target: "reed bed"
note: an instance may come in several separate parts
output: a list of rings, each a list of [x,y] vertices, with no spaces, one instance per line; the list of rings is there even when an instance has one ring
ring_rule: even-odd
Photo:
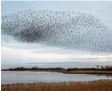
[[[112,80],[97,80],[99,81],[94,81],[86,82],[88,81],[82,82],[51,82],[47,83],[43,82],[33,83],[23,83],[9,84],[5,84],[0,87],[2,88],[1,91],[112,91]]]

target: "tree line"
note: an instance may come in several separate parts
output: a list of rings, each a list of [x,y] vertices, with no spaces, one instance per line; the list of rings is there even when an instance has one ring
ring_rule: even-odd
[[[71,68],[65,68],[67,69],[59,67],[53,68],[39,68],[35,66],[36,67],[27,68],[23,67],[19,67],[6,69],[2,69],[2,71],[28,71],[26,70],[33,71],[65,71],[63,70],[68,71],[81,70],[85,70],[90,71],[88,70],[99,71],[97,70],[104,71],[112,71],[112,66],[107,66],[109,65],[104,66],[100,65],[96,65],[96,67],[92,68],[75,68],[77,67]]]

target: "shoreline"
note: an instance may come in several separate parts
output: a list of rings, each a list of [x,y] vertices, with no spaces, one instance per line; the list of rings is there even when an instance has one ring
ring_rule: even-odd
[[[92,74],[105,75],[112,75],[112,71],[108,71],[96,70],[74,70],[70,71],[64,70],[0,70],[3,71],[7,71],[11,72],[9,71],[13,72],[17,71],[16,72],[20,71],[24,72],[24,71],[37,72],[56,72],[66,74]]]
[[[107,75],[112,74],[112,71],[96,71],[92,70],[88,71],[84,70],[78,70],[74,71],[65,72],[63,73],[72,74],[109,74]]]
[[[71,68],[65,68],[67,69],[59,67],[51,68],[39,68],[35,66],[31,68],[20,67],[5,69],[0,70],[2,71],[35,71],[40,72],[38,71],[42,72],[40,71],[51,72],[58,72],[68,74],[110,74],[108,75],[112,74],[112,66],[106,66],[108,65],[104,66],[100,65],[101,66],[97,65],[97,68],[93,67],[95,68],[75,68],[77,67]]]

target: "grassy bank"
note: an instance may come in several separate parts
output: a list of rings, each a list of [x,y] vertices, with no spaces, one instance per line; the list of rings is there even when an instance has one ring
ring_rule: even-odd
[[[6,85],[2,85],[2,90],[0,91],[112,91],[112,80],[99,80],[99,81],[83,82],[62,82],[58,83],[60,82],[54,83],[42,83],[44,82],[40,83],[24,84],[18,84]]]
[[[66,71],[63,73],[72,74],[106,74],[104,75],[108,74],[109,75],[110,74],[111,76],[112,72],[112,71],[106,71],[94,70],[75,70],[71,71]]]

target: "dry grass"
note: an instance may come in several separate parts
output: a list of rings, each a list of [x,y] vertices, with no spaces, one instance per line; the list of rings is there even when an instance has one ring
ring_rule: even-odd
[[[94,71],[90,70],[91,71],[83,70],[78,70],[74,71],[69,71],[64,73],[73,74],[112,74],[112,71],[96,71],[92,70]]]
[[[112,91],[112,80],[101,80],[99,81],[83,82],[68,82],[52,83],[40,83],[24,84],[18,84],[6,85],[2,85],[2,90],[0,91]]]

